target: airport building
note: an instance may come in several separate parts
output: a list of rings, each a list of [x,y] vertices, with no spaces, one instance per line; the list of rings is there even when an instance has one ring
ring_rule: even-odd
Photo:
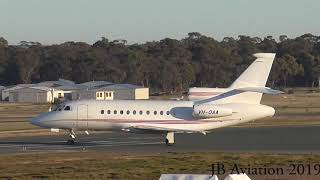
[[[2,101],[2,92],[5,88],[5,86],[1,86],[0,84],[0,98]]]
[[[89,99],[104,100],[108,100],[119,99],[123,100],[144,99],[149,99],[149,88],[128,84],[108,84],[110,85],[101,86],[89,87],[86,89],[81,89],[73,92],[72,94],[72,98],[73,100],[82,99]]]
[[[35,87],[27,87],[15,89],[10,91],[9,94],[9,102],[21,102],[40,103],[52,103],[56,100],[54,99],[60,99],[64,97],[64,91],[62,90],[46,87],[41,86],[37,86]]]
[[[103,89],[113,91],[114,93],[114,99],[124,99],[128,100],[133,99],[140,100],[145,99],[149,99],[149,88],[147,88],[135,85],[129,84],[115,84],[113,85],[104,87]]]
[[[58,99],[61,100],[75,100],[88,99],[103,100],[124,99],[128,100],[133,99],[149,99],[149,88],[144,87],[130,84],[116,84],[106,81],[93,81],[77,84],[72,81],[61,79],[57,81],[47,81],[35,84],[20,84],[8,87],[3,88],[1,92],[1,100],[5,101],[14,102],[20,102],[43,103],[51,103]]]
[[[1,91],[1,100],[4,101],[9,101],[9,96],[10,92],[15,90],[27,87],[30,87],[34,85],[32,84],[20,84],[16,85],[7,87]]]
[[[106,91],[93,89],[91,90],[84,90],[74,91],[72,94],[72,100],[90,99],[101,100],[113,100],[113,91]]]

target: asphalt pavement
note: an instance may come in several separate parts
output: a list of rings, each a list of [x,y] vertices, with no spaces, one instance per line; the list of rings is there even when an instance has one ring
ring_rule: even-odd
[[[66,145],[67,136],[58,135],[50,136],[35,136],[0,138],[0,153],[38,152],[78,151],[107,151],[113,153],[123,153],[127,154],[134,153],[152,154],[170,152],[258,152],[281,153],[320,153],[320,126],[302,126],[300,127],[256,127],[252,128],[248,127],[239,127],[218,129],[206,135],[198,134],[176,134],[175,139],[176,143],[172,146],[167,147],[164,141],[164,135],[154,134],[109,133],[101,133],[86,135],[78,135],[76,144],[72,145]]]

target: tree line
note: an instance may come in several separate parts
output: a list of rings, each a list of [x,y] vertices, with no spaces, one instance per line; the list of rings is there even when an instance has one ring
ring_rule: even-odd
[[[242,73],[254,59],[253,54],[259,52],[275,52],[277,55],[267,84],[272,87],[303,86],[309,87],[318,85],[318,81],[320,74],[320,36],[307,34],[294,38],[289,38],[285,35],[281,35],[278,40],[271,36],[261,38],[257,37],[241,36],[237,38],[227,37],[220,41],[196,32],[191,32],[183,39],[179,40],[167,38],[157,41],[148,42],[140,44],[127,44],[127,40],[116,40],[110,41],[105,37],[91,45],[83,42],[68,42],[52,45],[43,45],[37,42],[22,41],[17,45],[9,45],[5,38],[0,38],[0,85],[11,85],[21,83],[34,83],[49,80],[56,80],[60,78],[73,80],[78,83],[95,80],[104,80],[119,83],[131,83],[148,87],[155,91],[174,92],[183,91],[191,86],[214,87],[226,87]]]

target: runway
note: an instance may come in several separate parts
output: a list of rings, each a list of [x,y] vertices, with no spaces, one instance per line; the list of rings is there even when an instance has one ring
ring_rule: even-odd
[[[248,127],[244,128],[226,128],[218,129],[206,135],[198,134],[176,134],[175,138],[176,144],[173,146],[167,147],[164,142],[164,135],[144,134],[118,133],[102,133],[87,135],[79,135],[75,145],[66,145],[67,136],[36,136],[8,138],[0,139],[0,153],[42,152],[77,151],[107,151],[111,153],[118,153],[129,154],[133,153],[152,154],[171,152],[261,152],[284,153],[320,153],[320,126],[302,126],[300,127],[258,127],[252,128]]]

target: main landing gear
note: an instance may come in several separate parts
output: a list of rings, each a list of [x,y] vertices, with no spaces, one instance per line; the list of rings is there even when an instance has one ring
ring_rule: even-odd
[[[174,132],[168,132],[166,136],[165,142],[167,146],[172,146],[174,143]]]
[[[67,129],[70,139],[68,139],[66,143],[67,145],[71,145],[75,144],[75,140],[76,136],[75,132],[71,129],[69,129],[68,131]]]

